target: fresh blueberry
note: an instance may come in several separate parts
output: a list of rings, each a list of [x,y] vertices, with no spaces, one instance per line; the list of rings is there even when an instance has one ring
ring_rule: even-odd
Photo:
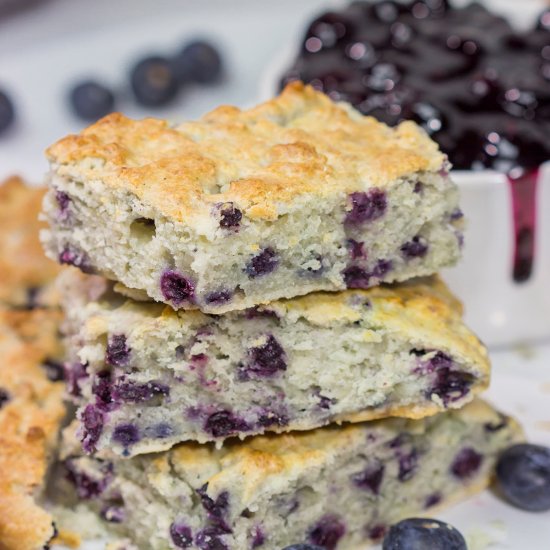
[[[270,246],[261,251],[258,255],[255,256],[246,264],[245,271],[251,279],[271,273],[278,266],[279,260],[278,254]]]
[[[135,97],[139,104],[149,107],[152,107],[164,105],[171,101],[176,95],[178,91],[178,81],[173,69],[171,62],[166,58],[159,56],[152,56],[141,60],[131,70],[130,78],[131,86]]]
[[[126,335],[122,334],[114,334],[109,337],[106,351],[105,360],[108,365],[121,367],[129,365],[131,349],[127,345]]]
[[[187,548],[191,546],[193,542],[193,538],[191,529],[186,525],[182,523],[177,522],[173,522],[170,526],[170,536],[173,543],[176,548]]]
[[[219,222],[220,227],[228,229],[234,228],[238,228],[242,219],[242,211],[235,207],[233,203],[228,202],[226,203],[221,203],[217,205],[217,209],[219,212],[220,221]]]
[[[8,391],[2,388],[0,388],[0,410],[10,399],[10,395]]]
[[[338,516],[330,514],[323,517],[309,533],[309,538],[312,543],[320,546],[329,550],[334,550],[336,547],[340,539],[344,536],[346,529],[344,524]]]
[[[193,282],[179,273],[173,270],[167,270],[161,275],[160,285],[161,291],[165,299],[172,302],[176,307],[187,301],[193,301],[195,288]]]
[[[135,425],[131,424],[120,424],[114,428],[112,436],[112,440],[120,444],[125,448],[127,448],[136,443],[140,440],[140,437],[138,429]]]
[[[229,410],[222,410],[212,414],[207,418],[204,429],[215,437],[226,437],[233,434],[249,430],[249,426],[244,420],[234,416]]]
[[[382,190],[375,188],[366,193],[362,192],[358,192],[352,193],[349,197],[349,209],[346,215],[345,223],[349,225],[360,225],[364,223],[373,221],[383,216],[387,208],[387,202],[386,193]]]
[[[538,512],[550,510],[550,448],[531,444],[517,444],[504,451],[499,458],[497,463],[496,472],[499,485],[506,498],[515,506],[528,511]]]
[[[15,117],[15,110],[12,102],[9,96],[4,92],[0,90],[0,135],[10,127],[14,121]]]
[[[483,456],[473,449],[468,447],[461,450],[457,455],[451,465],[451,471],[453,475],[460,479],[465,479],[470,478],[478,472],[483,460]]]
[[[401,521],[395,525],[391,526],[383,542],[383,550],[467,550],[467,546],[464,538],[459,531],[449,524],[434,519],[418,518],[409,518]]]
[[[76,116],[86,121],[94,121],[112,112],[114,108],[115,100],[113,93],[105,86],[93,80],[88,80],[77,85],[71,89],[69,98],[72,109]]]
[[[357,487],[370,490],[373,494],[378,495],[379,493],[383,478],[385,468],[383,464],[377,463],[368,467],[364,470],[352,476],[352,480]]]
[[[172,63],[174,68],[174,72],[180,83],[193,82],[204,84],[211,84],[220,80],[223,72],[223,61],[219,52],[212,44],[203,40],[198,40],[188,44],[173,58]]]

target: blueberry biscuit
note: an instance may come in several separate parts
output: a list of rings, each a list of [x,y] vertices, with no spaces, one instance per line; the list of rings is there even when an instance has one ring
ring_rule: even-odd
[[[136,301],[113,293],[105,279],[83,275],[72,267],[60,279],[65,301],[69,347],[72,358],[69,369],[69,387],[80,407],[79,416],[82,424],[79,434],[88,453],[104,448],[127,456],[166,449],[183,440],[220,441],[231,436],[245,436],[271,431],[309,430],[332,422],[371,420],[389,415],[418,418],[463,405],[488,386],[489,364],[486,350],[461,321],[461,306],[438,278],[420,279],[394,286],[307,295],[221,316],[207,315],[197,311],[175,311],[163,304]]]
[[[45,226],[38,219],[45,190],[44,188],[30,187],[17,177],[13,177],[0,185],[0,274],[0,303],[14,307],[25,307],[50,306],[58,303],[53,283],[59,269],[57,265],[45,256],[39,241],[39,231]]]
[[[67,431],[66,476],[80,498],[90,504],[111,526],[130,538],[137,547],[158,550],[197,548],[204,550],[278,550],[290,544],[304,542],[316,544],[328,550],[344,550],[362,547],[381,538],[389,525],[405,517],[432,513],[436,507],[449,504],[481,490],[490,482],[497,454],[512,443],[522,439],[521,431],[515,422],[480,401],[475,401],[459,410],[450,411],[422,420],[386,419],[341,427],[331,426],[308,432],[250,438],[244,442],[233,441],[218,450],[212,445],[182,444],[167,452],[111,462],[78,455],[79,446]]]
[[[42,550],[54,538],[56,531],[51,515],[39,505],[41,493],[44,488],[47,470],[53,456],[65,410],[63,403],[62,369],[59,360],[61,352],[57,331],[61,313],[55,311],[35,310],[30,312],[0,310],[0,405],[0,549],[5,550]]]
[[[72,264],[87,272],[99,272],[176,309],[197,309],[217,314],[317,291],[370,287],[382,282],[394,282],[431,274],[456,262],[460,255],[462,215],[459,208],[457,188],[449,177],[446,158],[420,127],[408,121],[393,129],[296,82],[275,99],[245,112],[225,105],[199,120],[172,127],[162,120],[148,119],[136,122],[118,114],[108,116],[77,135],[68,136],[48,149],[51,171],[44,209],[50,228],[42,234],[48,256],[64,264]]]

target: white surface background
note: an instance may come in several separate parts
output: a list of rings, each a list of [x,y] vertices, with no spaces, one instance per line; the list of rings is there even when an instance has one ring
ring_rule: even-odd
[[[48,0],[35,9],[0,21],[0,87],[8,90],[17,103],[18,121],[14,129],[0,139],[0,179],[16,171],[38,183],[46,167],[42,153],[44,148],[62,135],[78,129],[83,125],[70,114],[65,98],[69,86],[83,77],[94,76],[121,90],[127,96],[116,106],[131,116],[144,116],[127,95],[125,84],[128,66],[142,55],[154,53],[168,54],[196,36],[211,37],[219,46],[227,62],[227,79],[221,87],[188,89],[168,108],[149,113],[178,120],[197,116],[221,102],[248,105],[257,101],[260,79],[287,42],[295,40],[309,17],[329,2],[318,0]],[[488,395],[493,402],[522,420],[531,440],[550,445],[550,345],[495,353],[493,383]],[[498,501],[489,491],[442,515],[469,536],[470,550],[489,548],[508,550],[548,550],[550,546],[550,514],[529,514],[518,511]],[[490,4],[509,10],[532,11],[533,0],[493,0]],[[85,550],[103,548],[102,544],[88,543]]]

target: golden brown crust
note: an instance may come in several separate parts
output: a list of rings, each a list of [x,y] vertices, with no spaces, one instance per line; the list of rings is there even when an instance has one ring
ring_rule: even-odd
[[[41,364],[47,359],[58,357],[60,352],[57,330],[61,314],[57,311],[35,310],[31,312],[0,310],[0,387],[6,399],[0,409],[0,528],[0,547],[4,550],[39,550],[52,538],[54,531],[51,515],[36,503],[35,498],[43,488],[48,465],[52,456],[65,410],[63,403],[63,383],[49,381]]]
[[[209,211],[213,203],[236,202],[249,218],[275,219],[287,205],[300,196],[320,196],[339,195],[375,186],[385,186],[401,177],[418,172],[439,170],[445,160],[435,144],[415,123],[405,122],[393,130],[370,117],[364,117],[346,104],[336,104],[323,94],[300,83],[292,83],[275,99],[246,111],[227,106],[220,107],[196,122],[189,122],[173,128],[164,121],[152,119],[133,121],[120,114],[109,115],[77,135],[68,136],[49,148],[47,155],[57,174],[85,181],[101,180],[109,186],[133,192],[141,201],[169,218],[190,223],[193,217]]]
[[[15,306],[25,306],[29,301],[29,294],[34,288],[39,295],[38,299],[42,305],[50,305],[57,302],[52,284],[58,272],[58,266],[45,256],[39,241],[39,231],[46,225],[38,220],[45,189],[26,186],[20,178],[12,177],[0,186],[0,271],[2,275],[0,282],[0,302]]]

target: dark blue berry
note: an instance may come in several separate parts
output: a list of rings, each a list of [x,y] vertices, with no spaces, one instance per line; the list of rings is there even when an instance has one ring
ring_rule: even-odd
[[[412,240],[402,245],[400,249],[404,257],[408,259],[419,257],[424,257],[428,250],[428,245],[425,239],[419,236],[415,236]]]
[[[104,422],[104,414],[102,410],[94,405],[90,404],[85,407],[85,408],[81,414],[80,419],[83,426],[83,436],[82,443],[84,451],[90,453],[96,451],[96,445],[102,433]]]
[[[359,242],[353,239],[349,239],[347,242],[350,251],[350,255],[353,260],[360,259],[367,259],[367,255],[364,249],[364,242]]]
[[[496,469],[497,477],[500,487],[505,496],[511,503],[519,508],[530,511],[537,512],[550,510],[550,448],[531,444],[517,444],[504,451],[499,458]]]
[[[442,495],[437,492],[432,494],[427,497],[424,504],[425,508],[429,508],[435,506],[440,503],[442,499]]]
[[[285,358],[285,352],[277,340],[271,334],[267,339],[266,343],[261,346],[248,349],[249,363],[245,370],[248,375],[252,375],[266,377],[273,376],[279,372],[286,370],[287,366]]]
[[[226,437],[235,433],[249,430],[249,426],[244,420],[234,416],[229,410],[222,410],[210,415],[207,419],[204,427],[206,431],[210,433],[215,437]]]
[[[112,398],[116,401],[135,403],[148,401],[158,396],[165,396],[169,395],[170,391],[169,387],[157,381],[151,381],[144,384],[141,384],[131,381],[119,382],[113,386],[112,393]]]
[[[258,526],[256,526],[253,537],[251,545],[253,549],[260,547],[265,543],[266,539],[266,537],[262,529]]]
[[[132,68],[130,78],[132,90],[137,101],[142,105],[151,107],[164,105],[171,101],[176,95],[178,91],[178,81],[173,69],[171,62],[166,58],[158,56],[151,56],[140,61]]]
[[[163,273],[161,277],[160,284],[161,291],[165,299],[172,302],[176,306],[180,306],[184,301],[193,301],[195,287],[192,281],[177,272],[172,270],[168,270]]]
[[[59,206],[61,218],[62,220],[66,220],[69,215],[68,211],[71,200],[68,194],[62,191],[57,190],[55,194],[56,200]]]
[[[242,217],[242,211],[235,207],[233,203],[228,202],[226,203],[222,203],[218,205],[220,221],[219,226],[227,229],[232,228],[238,228],[240,224]]]
[[[204,84],[209,84],[214,83],[220,80],[223,72],[223,62],[219,51],[211,44],[202,40],[197,40],[186,45],[179,54],[174,57],[172,61],[174,72],[180,83],[193,82]]]
[[[93,273],[93,269],[91,265],[88,257],[86,253],[82,251],[71,245],[66,245],[59,255],[59,263],[74,266],[78,268],[85,273]]]
[[[383,464],[378,463],[368,467],[363,471],[352,476],[352,480],[357,487],[370,490],[373,494],[378,495],[383,478],[385,469]]]
[[[193,541],[192,530],[184,524],[175,522],[170,525],[170,536],[173,543],[176,548],[187,548],[191,546]]]
[[[106,352],[105,360],[108,365],[122,367],[128,365],[130,358],[131,349],[127,345],[126,336],[123,334],[115,334],[109,337]]]
[[[367,192],[360,192],[352,193],[349,197],[350,208],[347,212],[345,222],[349,225],[360,225],[364,223],[373,221],[383,216],[387,208],[387,202],[386,193],[380,189],[374,188]]]
[[[383,550],[467,550],[467,546],[464,538],[459,531],[449,524],[434,519],[416,518],[409,518],[391,526],[383,542]]]
[[[281,413],[277,413],[272,411],[266,411],[258,417],[258,423],[261,427],[265,428],[273,426],[280,426],[280,427],[288,425],[289,421],[287,415]]]
[[[132,424],[120,424],[114,428],[112,436],[112,440],[120,444],[126,448],[138,442],[140,439],[138,428]]]
[[[463,448],[457,455],[451,465],[451,471],[457,478],[466,479],[471,477],[477,473],[483,461],[483,456],[471,448]]]
[[[70,92],[70,103],[75,115],[86,121],[94,121],[112,112],[114,108],[115,100],[113,93],[106,87],[95,81],[89,80],[76,85]]]
[[[436,378],[434,384],[426,393],[427,398],[434,394],[437,395],[442,399],[445,406],[458,400],[463,398],[469,392],[475,378],[470,373],[454,371],[446,367],[437,370]]]
[[[228,546],[219,538],[228,532],[219,526],[211,526],[199,531],[195,539],[195,545],[201,550],[228,550]]]
[[[0,90],[0,135],[11,126],[14,121],[15,117],[15,110],[12,102],[8,95],[4,92]]]
[[[214,304],[222,304],[227,302],[231,300],[233,293],[228,290],[223,289],[218,291],[214,291],[205,295],[204,302],[209,305]]]
[[[268,247],[261,251],[258,255],[254,256],[245,267],[245,271],[251,279],[268,274],[275,270],[279,262],[279,258],[276,252],[272,248]]]
[[[366,289],[372,286],[371,279],[380,279],[383,277],[392,269],[393,265],[391,261],[380,259],[377,263],[373,270],[369,272],[358,266],[350,266],[342,272],[347,288],[359,288]]]
[[[227,512],[229,507],[229,495],[227,491],[220,493],[214,501],[207,493],[208,484],[206,484],[196,491],[200,497],[202,505],[205,510],[207,510],[209,518],[217,523],[217,525],[225,526],[225,522],[219,522],[223,519]]]
[[[2,388],[0,388],[0,410],[10,399],[10,395],[8,391]]]
[[[309,538],[312,543],[320,546],[328,550],[334,550],[338,543],[345,533],[346,529],[344,524],[338,516],[332,514],[323,517],[309,533]]]

